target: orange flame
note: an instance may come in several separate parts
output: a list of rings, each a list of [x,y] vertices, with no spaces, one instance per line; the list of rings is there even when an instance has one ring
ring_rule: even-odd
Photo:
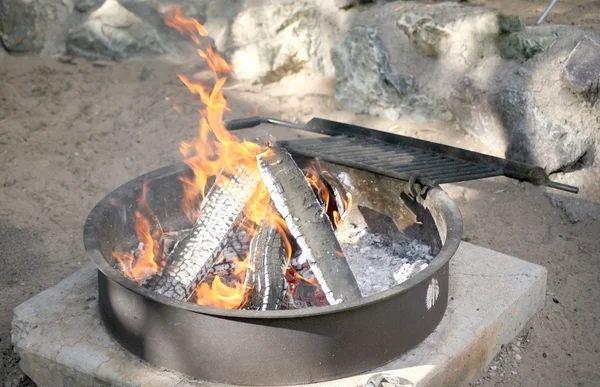
[[[140,248],[133,254],[129,252],[113,252],[113,257],[120,263],[126,277],[140,283],[152,275],[159,272],[162,268],[162,250],[158,241],[162,235],[163,231],[158,218],[147,203],[147,194],[149,190],[148,184],[144,183],[141,196],[138,200],[138,210],[135,211],[135,229],[137,237],[140,243]],[[152,227],[149,218],[153,219],[156,229],[154,233],[150,232]],[[147,218],[142,212],[149,213]]]
[[[166,14],[165,25],[176,30],[182,34],[187,33],[190,37],[196,44],[200,44],[200,40],[198,36],[207,37],[208,33],[206,29],[198,22],[194,19],[185,17],[183,15],[180,7],[174,7]]]
[[[184,163],[188,165],[192,172],[191,176],[180,176],[183,187],[182,209],[191,222],[198,218],[200,203],[204,197],[208,181],[222,171],[231,172],[228,168],[241,165],[251,170],[257,170],[256,156],[266,150],[256,143],[242,140],[230,133],[223,125],[223,116],[228,107],[223,91],[228,75],[233,72],[234,68],[211,47],[207,46],[198,48],[197,52],[212,71],[214,83],[211,87],[195,81],[179,73],[179,78],[192,94],[198,95],[202,106],[198,136],[190,142],[181,142],[180,149]],[[196,302],[202,305],[209,305],[223,308],[234,309],[242,307],[247,299],[248,289],[244,289],[244,279],[248,263],[247,256],[244,260],[240,260],[235,274],[238,280],[234,287],[227,286],[221,277],[216,276],[211,284],[203,283],[196,289]],[[287,254],[291,257],[291,243],[285,237],[287,228],[279,213],[270,206],[270,196],[265,186],[261,183],[255,195],[247,205],[244,213],[246,221],[243,225],[252,236],[257,225],[266,222],[277,227],[284,237]],[[183,16],[179,8],[175,8],[168,14],[165,24],[184,34],[188,34],[198,47],[203,43],[201,37],[207,37],[208,33],[204,27],[194,19]]]
[[[246,304],[248,297],[248,289],[244,289],[244,284],[245,274],[248,267],[248,259],[243,260],[233,259],[238,264],[234,273],[239,281],[232,287],[224,283],[219,275],[216,276],[210,285],[205,282],[201,283],[196,290],[195,295],[197,304],[206,306],[210,306],[227,309],[238,309]]]
[[[255,143],[239,139],[228,131],[223,124],[224,111],[228,110],[227,103],[223,93],[223,88],[227,80],[226,76],[233,70],[232,66],[210,47],[203,49],[198,49],[198,54],[204,59],[214,75],[214,85],[210,88],[202,83],[196,82],[184,75],[178,74],[179,79],[187,86],[191,93],[198,95],[204,107],[201,111],[198,137],[191,142],[181,142],[180,151],[184,158],[184,162],[191,168],[193,176],[180,177],[184,187],[184,199],[181,207],[192,222],[197,218],[198,203],[203,199],[208,179],[216,175],[228,165],[243,165],[251,169],[256,169],[255,156],[261,152],[261,147]],[[197,45],[201,44],[200,37],[207,37],[207,31],[195,19],[184,17],[179,9],[175,10],[169,13],[165,23],[181,33],[188,33]]]
[[[305,177],[310,184],[316,189],[318,195],[323,202],[324,210],[327,214],[330,206],[330,199],[331,199],[328,187],[327,186],[321,177],[319,172],[316,167],[315,163],[311,163],[305,170]]]
[[[234,68],[211,47],[198,47],[197,52],[212,71],[214,81],[212,86],[197,82],[181,74],[177,75],[191,93],[198,96],[203,107],[200,111],[198,136],[189,142],[181,142],[180,149],[184,163],[190,167],[191,175],[179,177],[183,187],[183,196],[181,208],[191,222],[195,222],[199,215],[200,204],[204,198],[209,181],[222,171],[234,175],[233,167],[243,166],[251,170],[257,170],[256,155],[270,151],[253,142],[240,139],[228,131],[223,124],[224,114],[228,107],[223,91],[228,75],[233,72]],[[113,256],[120,262],[126,276],[140,283],[149,276],[162,270],[163,252],[158,241],[163,232],[158,219],[146,202],[148,188],[145,184],[135,213],[136,223],[136,233],[141,245],[135,253],[114,252]],[[305,279],[289,265],[293,250],[287,225],[271,203],[271,198],[265,186],[261,183],[252,199],[245,208],[245,222],[242,226],[253,236],[258,225],[270,224],[282,235],[287,257],[286,277],[297,284],[301,281],[315,286],[321,291],[314,277]],[[249,269],[248,257],[234,259],[238,266],[234,273],[235,281],[226,280],[218,275],[200,285],[195,291],[195,300],[198,304],[230,309],[239,309],[247,303],[250,289],[245,288],[245,276]],[[344,209],[338,207],[327,186],[316,167],[308,171],[307,179],[313,185],[324,202],[324,207],[338,232],[343,229],[343,222],[339,214],[351,204],[351,197],[342,198]],[[164,24],[184,34],[188,34],[196,45],[200,46],[209,33],[197,20],[183,16],[180,7],[175,7],[168,14]],[[325,303],[322,290],[317,303]],[[152,233],[152,223],[157,230]]]
[[[305,168],[305,176],[307,180],[316,191],[317,194],[323,202],[324,211],[327,213],[334,227],[338,231],[338,236],[343,233],[344,225],[344,221],[340,213],[340,212],[344,213],[352,204],[352,197],[349,192],[345,192],[345,196],[340,197],[342,208],[338,208],[338,205],[330,191],[331,188],[326,184],[322,176],[324,174],[330,174],[327,172],[322,170],[318,162],[313,162]]]

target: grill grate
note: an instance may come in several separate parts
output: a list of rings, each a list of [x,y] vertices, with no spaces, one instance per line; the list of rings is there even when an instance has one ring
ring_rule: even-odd
[[[415,181],[427,186],[432,186],[497,176],[504,176],[577,194],[578,188],[550,180],[544,169],[526,164],[436,143],[348,124],[316,118],[304,125],[263,117],[251,117],[228,121],[224,125],[230,130],[249,128],[265,123],[298,129],[326,135],[320,138],[279,141],[278,145],[282,146],[292,152],[310,157],[320,158],[326,161],[364,170],[383,175],[408,181]]]
[[[295,153],[312,157],[318,157],[329,162],[345,165],[404,180],[414,177],[423,184],[430,186],[502,175],[501,169],[497,167],[482,165],[402,145],[386,143],[380,140],[341,135],[327,138],[304,140],[280,141],[278,144]]]

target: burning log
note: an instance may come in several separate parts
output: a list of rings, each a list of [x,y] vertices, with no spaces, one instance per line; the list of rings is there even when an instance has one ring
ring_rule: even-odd
[[[245,256],[250,247],[251,239],[251,232],[249,231],[252,227],[249,225],[245,225],[241,224],[236,226],[236,230],[234,234],[225,247],[220,257],[217,262],[221,262],[222,261],[231,263],[235,258],[240,259],[244,259]]]
[[[303,173],[286,150],[278,148],[272,148],[257,156],[259,168],[268,191],[275,206],[284,219],[292,235],[301,249],[326,297],[328,302],[332,304],[360,299],[361,295],[357,282],[344,256],[336,236],[331,222],[325,213]]]
[[[286,253],[282,237],[276,228],[264,222],[250,244],[250,264],[246,276],[246,281],[249,281],[251,288],[249,306],[252,309],[263,310],[271,310],[278,309],[281,304],[285,289],[285,279],[284,272],[286,261]]]
[[[165,262],[167,258],[175,248],[179,242],[183,239],[190,233],[191,229],[182,229],[182,230],[166,232],[162,234],[159,240],[159,244],[161,248],[163,253],[164,258]]]
[[[175,246],[161,275],[153,277],[144,286],[158,293],[175,299],[184,301],[189,299],[197,285],[204,279],[235,232],[234,225],[241,220],[245,206],[253,195],[260,181],[260,175],[239,165],[231,177],[222,171],[202,202],[200,210],[200,215],[190,233]]]

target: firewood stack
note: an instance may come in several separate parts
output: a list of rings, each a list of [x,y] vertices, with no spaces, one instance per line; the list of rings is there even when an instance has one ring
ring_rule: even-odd
[[[165,263],[162,271],[144,282],[143,286],[157,293],[182,301],[193,301],[195,290],[202,283],[218,275],[223,277],[242,271],[245,296],[238,308],[258,310],[290,309],[318,305],[332,305],[359,299],[361,295],[358,285],[336,237],[334,219],[326,210],[326,204],[287,151],[281,148],[271,147],[256,157],[256,170],[240,166],[226,168],[217,177],[214,184],[201,203],[200,215],[190,230],[167,233],[160,239]],[[270,195],[270,208],[284,220],[287,230],[275,226],[266,219],[258,224],[249,225],[244,216],[244,212],[262,183]],[[320,170],[320,179],[333,197],[338,217],[344,209],[344,188],[328,171]],[[291,265],[292,257],[294,262],[302,264],[302,268]],[[247,258],[243,268],[238,267],[243,258]]]

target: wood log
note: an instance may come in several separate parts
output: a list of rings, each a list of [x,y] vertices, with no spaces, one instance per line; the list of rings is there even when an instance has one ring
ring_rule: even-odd
[[[237,226],[233,236],[228,242],[222,253],[222,255],[217,262],[233,262],[236,258],[241,261],[245,259],[248,251],[250,247],[251,239],[251,234],[250,230],[251,226],[245,226],[241,224]]]
[[[281,234],[277,231],[275,227],[264,222],[260,227],[257,233],[252,240],[250,246],[249,258],[250,262],[249,268],[246,274],[246,279],[250,287],[249,308],[257,310],[273,310],[278,309],[281,304],[285,288],[285,278],[284,273],[286,262],[286,253]]]
[[[327,301],[332,305],[347,301],[360,299],[361,295],[358,285],[335,235],[333,227],[303,173],[286,150],[279,148],[271,148],[257,156],[259,169],[275,206],[284,219],[291,233],[311,266],[311,270],[326,296]]]
[[[175,248],[179,242],[185,238],[190,232],[193,229],[181,229],[183,230],[172,231],[166,232],[162,234],[158,241],[164,256],[165,262],[167,258]]]
[[[200,210],[200,214],[191,231],[184,239],[180,241],[169,256],[165,268],[160,276],[156,276],[147,281],[146,287],[160,294],[179,300],[185,301],[189,299],[197,285],[204,279],[235,232],[234,225],[242,220],[244,208],[253,195],[260,181],[260,174],[238,165],[235,169],[233,177],[222,171],[202,202]]]

